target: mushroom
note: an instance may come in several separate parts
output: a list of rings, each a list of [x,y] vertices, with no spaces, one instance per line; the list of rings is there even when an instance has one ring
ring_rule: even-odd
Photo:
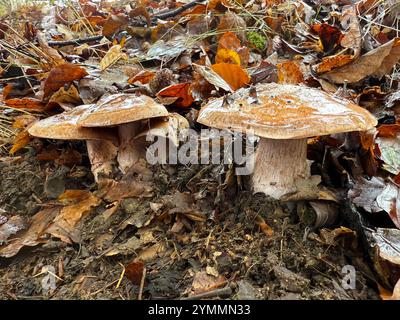
[[[112,173],[112,169],[117,152],[118,139],[116,133],[111,129],[104,130],[93,128],[82,128],[77,123],[80,117],[92,107],[92,105],[81,105],[60,114],[52,116],[34,123],[28,130],[29,134],[36,137],[52,139],[73,140],[86,140],[88,155],[91,165],[91,170],[97,182],[100,174],[108,175]]]
[[[253,192],[262,192],[274,198],[278,199],[285,195],[297,192],[296,181],[310,178],[310,170],[307,161],[307,138],[314,136],[327,135],[341,132],[362,131],[368,130],[377,124],[376,118],[363,108],[348,101],[335,97],[317,89],[297,85],[269,83],[270,84],[256,85],[256,95],[243,94],[233,100],[221,98],[211,101],[201,109],[197,121],[202,124],[221,129],[253,133],[261,138],[255,154],[254,170],[251,177]]]
[[[141,158],[145,157],[145,150],[143,146],[135,143],[134,138],[142,129],[142,120],[146,120],[151,118],[168,116],[169,113],[165,107],[149,97],[144,95],[138,96],[134,94],[114,94],[99,100],[97,104],[81,117],[77,123],[83,127],[110,127],[117,126],[119,141],[119,148],[117,158],[120,170],[124,173]]]
[[[170,113],[168,117],[152,119],[149,124],[149,127],[144,129],[143,131],[136,135],[134,139],[136,144],[142,144],[144,148],[148,147],[150,143],[147,139],[147,137],[157,137],[161,143],[160,145],[153,144],[156,149],[160,146],[163,146],[158,151],[163,150],[165,154],[159,154],[155,160],[159,163],[166,164],[169,155],[175,158],[169,158],[170,164],[177,163],[172,159],[176,159],[178,147],[180,143],[180,139],[186,136],[190,126],[188,120],[178,113]],[[153,152],[153,157],[156,150],[147,150]]]

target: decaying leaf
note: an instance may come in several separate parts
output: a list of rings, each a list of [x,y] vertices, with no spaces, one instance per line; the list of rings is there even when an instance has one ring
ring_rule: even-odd
[[[177,99],[172,103],[180,107],[186,108],[190,106],[191,106],[194,101],[194,100],[191,93],[191,83],[182,83],[178,84],[175,84],[167,87],[163,89],[157,93],[157,96],[162,97],[172,97]]]
[[[62,208],[59,214],[55,218],[45,231],[55,237],[59,238],[63,241],[68,243],[79,242],[79,234],[76,226],[81,220],[84,217],[89,213],[90,213],[91,209],[99,205],[101,200],[88,191],[84,194],[80,192],[78,198],[79,200],[75,203]]]
[[[125,268],[125,276],[135,285],[140,285],[143,276],[144,268],[144,263],[141,261],[135,261],[137,260],[130,262]]]
[[[208,274],[204,271],[200,271],[195,274],[192,284],[192,290],[191,295],[194,295],[206,292],[222,287],[226,285],[227,281],[225,277],[221,275],[219,275],[216,277]]]
[[[59,89],[66,84],[76,80],[79,80],[84,77],[88,74],[85,69],[77,65],[69,63],[65,63],[57,66],[51,70],[44,84],[44,97],[48,97],[52,93],[56,92]]]
[[[361,56],[353,62],[344,66],[335,69],[320,76],[333,83],[346,83],[344,82],[353,83],[357,82],[368,76],[374,76],[379,78],[390,73],[394,66],[400,60],[400,40],[397,37],[389,42]]]
[[[377,137],[375,142],[379,146],[380,154],[380,158],[384,163],[382,167],[386,170],[393,174],[397,175],[400,171],[400,134],[398,134],[393,138]]]
[[[125,61],[128,57],[123,51],[122,53],[122,49],[121,45],[117,44],[117,45],[112,46],[100,62],[100,67],[102,71],[106,69],[117,62],[117,61],[121,59],[125,59]]]
[[[0,248],[0,256],[8,258],[13,256],[17,254],[23,247],[28,246],[35,246],[46,241],[43,237],[47,228],[52,221],[60,211],[61,207],[51,208],[45,209],[41,211],[32,217],[30,223],[30,227],[24,232],[15,239],[10,239],[9,243],[7,246]]]

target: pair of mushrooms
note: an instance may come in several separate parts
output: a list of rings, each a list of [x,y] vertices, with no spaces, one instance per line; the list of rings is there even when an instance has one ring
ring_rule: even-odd
[[[245,95],[237,97],[232,103],[223,98],[215,99],[204,106],[200,111],[197,121],[210,127],[255,134],[261,138],[255,156],[255,166],[251,179],[254,192],[260,192],[277,199],[283,196],[297,191],[296,180],[310,178],[310,171],[307,161],[307,138],[316,136],[355,131],[366,131],[376,126],[377,120],[366,110],[348,101],[334,97],[319,90],[302,86],[271,83],[256,86],[256,98]],[[88,152],[95,178],[101,172],[108,173],[112,168],[108,165],[117,152],[116,147],[119,143],[118,161],[121,171],[125,173],[144,153],[145,148],[134,141],[142,129],[140,120],[169,116],[167,109],[147,96],[116,94],[100,100],[97,105],[78,106],[71,111],[39,121],[28,130],[31,135],[45,138],[64,139],[83,139],[87,141]],[[117,126],[118,135],[113,134],[111,127]]]
[[[114,94],[99,100],[97,104],[84,105],[78,106],[73,109],[37,122],[30,127],[28,131],[30,135],[42,138],[70,140],[86,140],[88,155],[95,180],[98,181],[100,175],[110,175],[117,157],[119,169],[124,173],[140,159],[145,157],[146,146],[141,139],[148,133],[165,138],[172,138],[174,144],[179,143],[173,138],[177,135],[171,134],[171,129],[184,129],[189,127],[187,120],[175,112],[170,114],[166,108],[146,95],[138,96],[131,94]]]

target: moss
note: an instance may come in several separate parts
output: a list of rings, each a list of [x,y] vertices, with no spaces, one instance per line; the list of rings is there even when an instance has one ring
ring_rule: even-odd
[[[250,43],[257,49],[261,51],[261,50],[265,49],[267,39],[262,35],[254,31],[251,31],[247,33],[247,38]]]

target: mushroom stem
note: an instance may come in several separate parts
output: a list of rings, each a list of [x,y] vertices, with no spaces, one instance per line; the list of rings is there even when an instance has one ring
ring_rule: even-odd
[[[86,140],[88,155],[91,165],[91,170],[97,183],[101,175],[107,176],[111,175],[115,164],[115,160],[117,153],[117,148],[113,142],[105,140]]]
[[[278,199],[289,193],[296,192],[296,187],[295,180],[303,178],[304,180],[310,176],[310,172],[307,160],[307,139],[275,140],[274,139],[260,138],[260,142],[256,152],[254,170],[252,176],[252,184],[254,192],[262,192],[274,198]]]
[[[145,158],[145,149],[142,144],[135,144],[134,138],[140,131],[140,122],[133,122],[131,123],[122,124],[118,126],[119,146],[118,156],[117,158],[120,170],[125,174],[129,169],[133,165],[138,162],[140,158]]]

